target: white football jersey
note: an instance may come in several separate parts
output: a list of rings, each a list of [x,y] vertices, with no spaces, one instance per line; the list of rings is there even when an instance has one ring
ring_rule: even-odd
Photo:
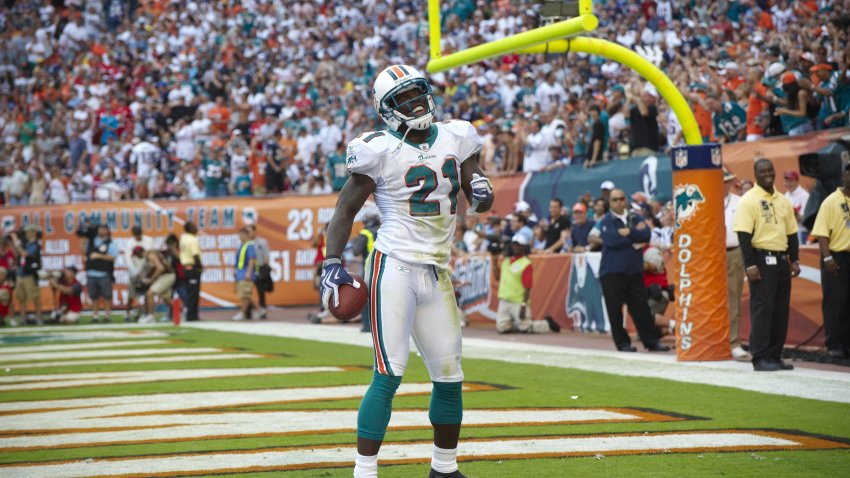
[[[458,197],[461,192],[460,164],[481,149],[483,141],[469,121],[450,120],[432,125],[429,137],[425,144],[413,144],[407,139],[400,145],[402,135],[394,131],[366,132],[355,139],[348,145],[346,166],[349,172],[369,176],[376,184],[374,196],[382,221],[375,246],[382,253],[408,263],[432,265],[444,269],[448,267],[456,223]]]

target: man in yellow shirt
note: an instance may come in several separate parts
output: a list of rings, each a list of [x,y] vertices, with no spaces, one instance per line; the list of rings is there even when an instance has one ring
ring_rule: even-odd
[[[782,361],[781,357],[787,333],[791,287],[791,278],[799,275],[799,247],[795,214],[791,202],[774,188],[775,172],[772,162],[764,158],[755,160],[754,173],[757,185],[742,196],[735,215],[734,226],[744,258],[745,270],[750,286],[750,312],[751,328],[749,345],[754,371],[792,370],[793,366]]]
[[[821,282],[823,293],[822,307],[827,347],[829,355],[835,358],[844,358],[850,355],[850,163],[844,166],[843,179],[844,188],[839,188],[827,197],[820,206],[812,233],[818,240],[822,257]]]
[[[187,310],[186,321],[194,321],[199,320],[198,313],[202,270],[200,245],[197,236],[197,227],[193,222],[189,221],[184,225],[184,232],[181,236],[179,242],[179,258],[184,269],[188,300],[186,306]]]

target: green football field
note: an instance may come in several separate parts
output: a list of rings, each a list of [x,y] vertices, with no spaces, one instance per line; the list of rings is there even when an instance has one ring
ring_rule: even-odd
[[[349,330],[296,326],[323,341],[265,335],[253,324],[226,324],[240,327],[251,334],[193,328],[102,326],[23,328],[0,330],[0,379],[0,477],[129,476],[199,476],[266,477],[285,474],[294,477],[351,477],[356,409],[371,376],[371,350],[363,346],[369,339]],[[627,371],[643,367],[636,358],[628,361],[613,355],[564,355],[564,363],[550,365],[553,356],[511,349],[515,346],[471,342],[470,355],[485,345],[494,347],[493,359],[465,358],[465,414],[459,454],[461,472],[471,477],[658,476],[848,476],[850,468],[850,406],[847,400],[819,400],[745,390],[750,384],[793,386],[799,378],[802,397],[821,385],[837,397],[850,390],[849,381],[833,380],[828,372],[759,375],[743,370],[720,371],[742,382],[728,387],[661,378],[635,377]],[[430,385],[426,370],[414,352],[394,405],[394,415],[380,457],[382,477],[427,477],[430,459],[430,428],[427,421]],[[598,364],[622,368],[623,374],[592,370]],[[275,323],[261,329],[284,331],[291,324]],[[684,370],[695,375],[708,372],[696,367]],[[669,364],[673,378],[682,365]]]

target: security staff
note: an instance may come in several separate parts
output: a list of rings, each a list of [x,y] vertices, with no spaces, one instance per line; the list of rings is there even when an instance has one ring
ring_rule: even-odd
[[[186,321],[195,321],[200,319],[198,314],[202,271],[201,256],[199,241],[196,235],[198,231],[196,225],[190,221],[184,225],[184,232],[181,236],[179,242],[179,252],[180,262],[183,266],[187,290],[188,300],[186,306],[187,310]]]
[[[792,370],[793,366],[782,361],[781,356],[787,333],[791,287],[791,278],[799,275],[800,269],[798,257],[799,249],[796,218],[790,201],[774,188],[775,170],[771,160],[762,158],[755,161],[754,170],[756,185],[743,196],[735,215],[734,228],[738,236],[746,267],[745,272],[750,285],[750,318],[751,322],[750,349],[754,371]]]
[[[609,199],[610,207],[609,212],[604,215],[598,224],[602,246],[602,255],[599,270],[599,275],[614,342],[618,350],[624,352],[637,352],[636,348],[631,345],[631,340],[625,329],[622,307],[625,302],[632,318],[640,338],[647,350],[655,352],[663,352],[671,350],[668,346],[659,343],[659,336],[649,309],[646,289],[643,283],[643,244],[650,243],[651,231],[643,218],[627,209],[625,193],[619,189],[612,189]]]
[[[850,355],[850,163],[844,166],[843,179],[844,188],[839,188],[825,199],[819,209],[812,233],[818,240],[822,257],[821,268],[821,282],[823,293],[822,307],[828,354],[835,358],[844,358]]]

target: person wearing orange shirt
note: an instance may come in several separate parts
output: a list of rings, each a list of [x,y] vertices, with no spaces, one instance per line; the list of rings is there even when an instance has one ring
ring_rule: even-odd
[[[712,114],[705,105],[706,89],[705,85],[695,83],[688,86],[691,92],[689,98],[691,101],[692,109],[702,137],[705,142],[711,141],[713,128]]]
[[[723,75],[725,76],[724,85],[725,89],[735,92],[741,84],[747,81],[741,76],[737,62],[729,61],[724,66]]]
[[[231,114],[224,102],[224,98],[219,95],[216,99],[215,106],[208,111],[208,118],[212,122],[211,129],[214,134],[224,134],[228,133]]]
[[[763,138],[766,134],[765,130],[757,119],[762,112],[769,108],[770,104],[768,98],[768,90],[761,80],[763,76],[762,68],[751,68],[748,80],[751,84],[751,88],[747,103],[746,118],[746,141],[754,141]]]

